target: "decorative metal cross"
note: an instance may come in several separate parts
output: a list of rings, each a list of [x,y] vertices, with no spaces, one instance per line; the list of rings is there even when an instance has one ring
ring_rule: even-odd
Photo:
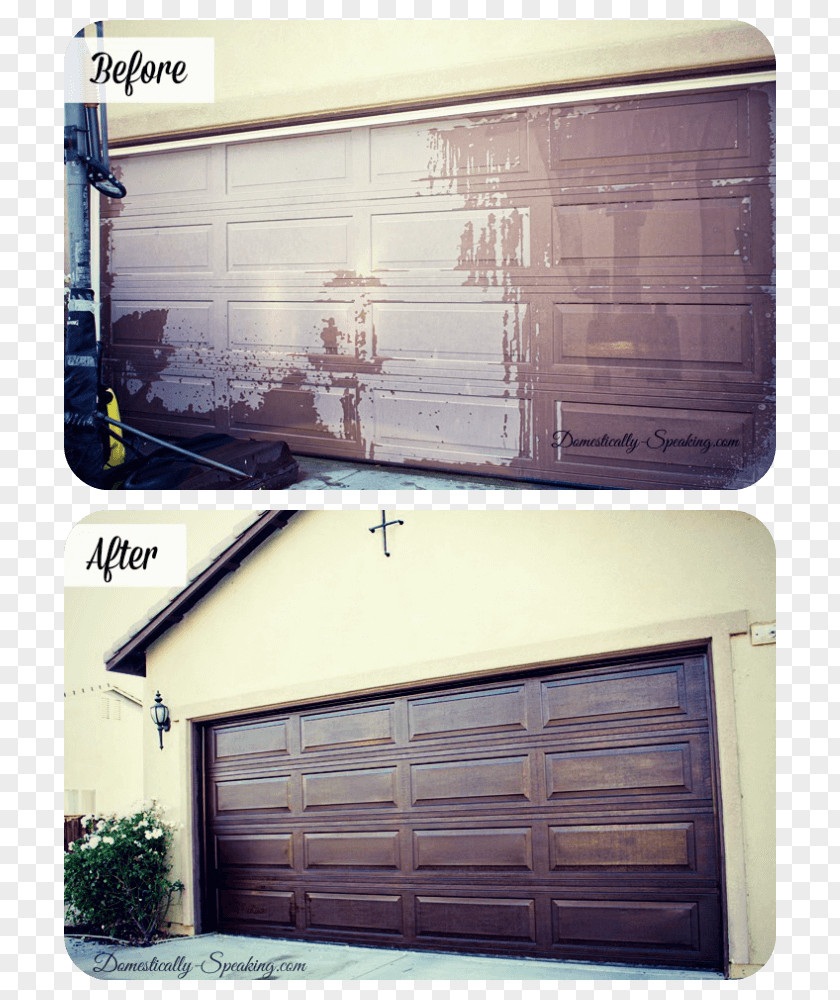
[[[382,512],[382,523],[368,529],[372,533],[381,529],[383,532],[383,547],[385,556],[390,558],[390,554],[387,549],[387,527],[396,524],[403,525],[404,521],[399,519],[390,521],[386,521],[386,515],[384,509]]]

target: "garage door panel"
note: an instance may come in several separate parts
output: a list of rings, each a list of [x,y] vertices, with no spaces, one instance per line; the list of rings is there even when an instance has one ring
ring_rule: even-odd
[[[731,378],[751,379],[758,375],[759,360],[756,356],[757,330],[760,318],[755,313],[755,301],[728,304],[671,302],[663,301],[656,303],[554,303],[552,328],[552,363],[555,371],[584,365],[605,370],[624,368],[637,371],[656,370],[666,373],[680,372],[683,377],[708,378],[721,371]]]
[[[461,178],[472,178],[527,173],[529,168],[528,145],[528,119],[524,113],[504,116],[503,120],[486,122],[452,119],[430,125],[404,125],[375,127],[370,131],[371,175],[373,182],[411,182]]]
[[[397,806],[397,771],[395,767],[356,771],[328,772],[302,775],[303,804],[304,810],[393,806]]]
[[[524,827],[516,829],[490,829],[486,828],[447,830],[415,830],[413,834],[414,871],[455,869],[472,871],[487,870],[511,870],[532,871],[534,866],[531,828]]]
[[[217,814],[236,811],[263,810],[290,810],[291,779],[287,776],[277,777],[220,781],[215,785]]]
[[[531,456],[530,401],[494,396],[462,395],[455,391],[408,392],[394,389],[372,388],[362,415],[362,433],[366,440],[377,442],[369,452],[369,457],[385,461],[395,459],[400,455],[410,455],[416,460],[447,458],[452,464],[483,462],[489,459],[501,466]]]
[[[248,836],[216,836],[216,863],[220,868],[239,867],[279,868],[292,869],[292,834],[274,833]]]
[[[398,894],[384,895],[341,893],[314,893],[306,893],[306,907],[307,927],[314,929],[327,929],[347,932],[368,931],[397,935],[403,933],[403,908],[402,897]]]
[[[719,412],[708,409],[681,409],[671,406],[644,405],[645,401],[634,404],[587,403],[555,398],[553,441],[556,464],[600,464],[642,469],[665,467],[712,476],[733,476],[745,466],[752,452],[755,434],[753,413],[743,412]]]
[[[531,335],[531,312],[528,305],[515,302],[496,302],[488,303],[411,301],[398,303],[381,301],[372,303],[370,308],[375,347],[374,357],[383,360],[480,364],[495,363],[523,363],[532,356]]]
[[[170,224],[124,227],[114,226],[111,236],[113,248],[109,258],[111,279],[151,274],[165,273],[171,275],[202,274],[209,275],[213,269],[213,230],[211,225],[197,225],[184,223],[179,225]]]
[[[353,386],[316,384],[300,378],[290,377],[288,384],[275,384],[243,379],[230,380],[229,387],[230,425],[232,429],[253,432],[272,429],[280,425],[286,428],[288,439],[297,443],[308,441],[356,442],[358,438],[357,407],[357,391]]]
[[[349,267],[352,251],[351,218],[323,218],[317,217],[227,223],[227,267],[230,272],[280,270],[306,268],[327,270]]]
[[[747,93],[732,91],[726,94],[690,95],[555,109],[551,117],[551,165],[555,172],[581,165],[583,161],[596,161],[599,168],[616,165],[625,170],[649,165],[692,168],[698,161],[721,160],[745,160],[749,154]]]
[[[359,123],[304,135],[229,137],[209,147],[114,157],[130,186],[127,200],[105,204],[102,240],[105,365],[126,414],[148,431],[185,436],[206,430],[287,440],[296,452],[487,474],[527,476],[562,484],[736,488],[754,481],[773,460],[773,219],[770,187],[771,87],[738,87],[518,108],[513,101],[499,112],[378,125]],[[648,455],[623,451],[555,455],[556,415],[546,397],[562,393],[626,425],[630,407],[669,409],[689,420],[698,389],[719,424],[736,410],[770,428],[746,427],[742,446],[725,454]]]
[[[287,928],[294,926],[294,893],[279,891],[256,891],[236,889],[220,889],[218,895],[218,907],[222,928],[231,925],[236,927],[243,926],[248,928],[263,925],[272,925]]]
[[[669,947],[695,952],[699,950],[699,916],[697,902],[657,902],[553,899],[555,942],[562,943],[599,944],[607,948],[644,946]]]
[[[598,717],[601,722],[608,720],[701,719],[706,718],[707,708],[702,672],[697,661],[684,661],[654,669],[607,673],[594,676],[574,675],[543,682],[541,686],[542,718],[545,727],[582,725],[586,720]]]
[[[726,197],[703,197],[655,201],[640,200],[555,207],[553,214],[553,248],[554,266],[586,267],[608,260],[616,270],[637,270],[649,273],[661,273],[684,268],[702,273],[741,272],[749,256],[742,233],[750,227],[750,199]]]
[[[223,727],[214,730],[212,745],[215,761],[219,762],[235,758],[260,756],[264,754],[284,754],[288,752],[287,719],[281,719]]]
[[[303,835],[304,853],[304,865],[307,870],[322,869],[365,869],[374,868],[399,870],[401,862],[400,851],[400,835],[398,830],[382,831],[338,831],[327,833],[307,833]]]
[[[536,904],[534,899],[472,898],[437,896],[417,896],[415,900],[415,915],[418,938],[445,938],[480,939],[502,941],[520,941],[532,943],[536,941],[535,910]]]
[[[283,715],[285,740],[261,732],[273,719],[211,723],[207,736],[207,877],[219,929],[239,933],[294,933],[314,939],[500,953],[720,967],[720,885],[706,658],[695,652],[558,668],[306,707]],[[279,781],[288,790],[282,810],[266,791]]]
[[[385,705],[362,710],[350,711],[340,711],[302,716],[301,722],[302,734],[302,750],[307,751],[333,749],[348,746],[374,745],[390,743],[394,743],[394,705]]]
[[[570,796],[587,796],[669,794],[695,794],[704,799],[710,792],[709,787],[696,789],[692,765],[691,744],[687,742],[669,745],[629,746],[606,749],[546,754],[546,782],[548,799],[552,800]]]
[[[695,877],[702,879],[713,878],[716,874],[716,849],[713,816],[709,814],[690,814],[681,819],[677,814],[648,811],[647,815],[636,815],[617,821],[615,815],[582,821],[578,819],[569,821],[564,814],[560,823],[549,822],[549,869],[565,877],[575,873],[602,873],[611,879],[619,873],[637,874],[644,879],[655,872],[669,878]]]
[[[531,799],[530,759],[527,755],[504,759],[474,760],[458,760],[439,763],[417,764],[410,766],[411,804],[441,806],[459,804],[516,800],[527,801]]]
[[[419,740],[440,737],[452,737],[482,733],[523,730],[527,729],[526,713],[527,705],[524,685],[520,684],[514,686],[465,692],[458,692],[444,696],[411,698],[408,702],[410,740]]]
[[[265,348],[278,353],[297,355],[342,355],[355,353],[354,326],[351,310],[351,303],[329,302],[314,304],[289,301],[228,301],[227,343],[230,348]]]
[[[280,188],[284,194],[308,192],[318,199],[326,190],[339,190],[352,180],[351,134],[348,130],[324,135],[270,139],[231,144],[226,151],[226,191],[234,197],[270,195],[274,189]]]
[[[377,271],[389,269],[461,269],[486,271],[503,268],[507,271],[528,267],[530,263],[530,241],[529,208],[503,208],[490,210],[422,211],[372,215],[371,224],[371,241],[373,249],[372,270]]]

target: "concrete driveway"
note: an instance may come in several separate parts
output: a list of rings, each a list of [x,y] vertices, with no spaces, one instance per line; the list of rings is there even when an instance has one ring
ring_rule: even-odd
[[[703,980],[723,978],[715,973],[550,961],[417,952],[307,942],[210,934],[191,937],[174,938],[146,948],[117,946],[110,943],[66,938],[67,951],[74,964],[94,979],[147,980],[263,979],[287,981],[312,980],[514,981],[527,980]]]

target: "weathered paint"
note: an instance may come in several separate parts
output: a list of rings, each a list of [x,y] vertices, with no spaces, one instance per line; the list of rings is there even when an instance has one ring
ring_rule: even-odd
[[[433,122],[344,128],[318,136],[317,176],[295,164],[312,161],[309,140],[276,138],[125,158],[121,165],[129,196],[103,221],[104,296],[117,319],[108,338],[105,363],[128,417],[161,433],[192,433],[199,424],[236,434],[280,436],[301,452],[513,475],[549,481],[611,486],[739,487],[756,480],[772,461],[773,403],[772,212],[770,194],[769,86],[535,108]],[[737,426],[740,445],[730,454],[638,446],[633,455],[610,445],[582,447],[568,441],[659,430],[661,422],[724,438]],[[175,309],[204,323],[204,336],[190,338],[160,316]],[[125,337],[127,308],[138,333]]]

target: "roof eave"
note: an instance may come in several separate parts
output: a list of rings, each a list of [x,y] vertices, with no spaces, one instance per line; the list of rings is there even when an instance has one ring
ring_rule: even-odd
[[[138,676],[146,676],[146,652],[149,646],[160,638],[216,587],[227,574],[235,571],[246,558],[276,532],[281,530],[298,511],[292,510],[266,511],[211,563],[179,592],[170,603],[141,628],[117,650],[106,658],[106,670]]]

